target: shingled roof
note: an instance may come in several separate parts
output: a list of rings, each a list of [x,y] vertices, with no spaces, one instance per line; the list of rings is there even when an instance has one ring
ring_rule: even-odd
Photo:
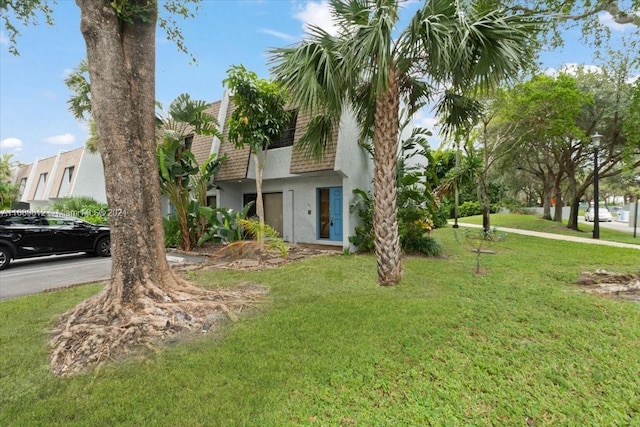
[[[304,133],[311,118],[308,114],[298,113],[294,138],[294,147],[291,160],[290,173],[295,174],[330,170],[334,170],[337,144],[337,139],[339,130],[336,128],[327,146],[327,149],[323,158],[319,160],[309,158],[302,150],[296,149],[297,144]],[[228,159],[224,162],[220,171],[216,176],[216,181],[220,182],[225,181],[245,179],[247,177],[250,155],[250,150],[248,146],[242,149],[236,149],[232,143],[228,139],[228,130],[226,124],[234,111],[235,107],[232,101],[230,101],[224,128],[223,137],[223,141],[220,148],[220,156],[227,154]]]

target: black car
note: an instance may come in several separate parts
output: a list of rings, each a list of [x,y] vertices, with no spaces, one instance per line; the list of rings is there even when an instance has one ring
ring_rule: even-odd
[[[6,268],[10,263],[12,259],[18,259],[68,253],[81,252],[106,257],[110,256],[110,227],[91,224],[82,220],[56,212],[21,210],[13,210],[11,211],[0,211],[0,270]]]

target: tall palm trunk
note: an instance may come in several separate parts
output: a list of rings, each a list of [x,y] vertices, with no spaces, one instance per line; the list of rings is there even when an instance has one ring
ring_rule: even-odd
[[[378,281],[381,286],[392,286],[398,283],[402,276],[402,269],[401,256],[397,217],[397,168],[399,101],[398,83],[396,74],[390,68],[388,86],[385,92],[379,93],[376,99],[374,142],[374,214],[375,249],[377,261]]]

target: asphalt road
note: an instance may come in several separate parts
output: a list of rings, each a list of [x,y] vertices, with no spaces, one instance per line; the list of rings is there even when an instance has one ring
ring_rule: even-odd
[[[0,300],[4,300],[30,294],[41,292],[45,290],[79,284],[98,282],[109,279],[111,272],[111,258],[89,257],[82,253],[69,255],[52,256],[20,260],[13,260],[8,268],[0,272]],[[191,256],[168,253],[167,258],[170,264],[177,264],[187,262],[201,262],[205,260],[205,256]]]
[[[74,284],[86,283],[109,279],[111,270],[111,258],[89,257],[84,254],[73,254],[75,255],[52,256],[22,260],[14,260],[6,270],[0,271],[0,301],[19,296],[40,292],[46,289],[66,286]]]
[[[604,229],[611,229],[624,232],[633,233],[634,229],[632,224],[631,228],[628,223],[624,222],[613,221],[611,222],[599,222],[600,229],[606,228]],[[579,224],[588,224],[593,226],[594,222],[585,222],[583,217],[579,217]],[[640,235],[640,223],[636,231],[636,235]]]

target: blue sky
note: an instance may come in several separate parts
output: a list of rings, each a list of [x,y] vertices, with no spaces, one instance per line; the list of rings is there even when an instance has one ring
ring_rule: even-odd
[[[197,60],[197,65],[191,64],[188,56],[178,51],[174,43],[166,40],[163,31],[157,30],[157,100],[167,106],[178,94],[187,93],[193,98],[212,102],[220,99],[224,89],[222,83],[228,69],[232,64],[243,64],[263,77],[268,77],[267,49],[291,44],[302,39],[305,25],[310,23],[328,28],[331,24],[325,0],[203,0],[197,17],[183,22],[181,26],[186,44]],[[79,28],[79,10],[73,0],[59,0],[55,8],[55,26],[51,27],[43,23],[38,26],[22,28],[18,42],[19,56],[14,56],[9,53],[5,34],[0,34],[0,152],[14,154],[14,159],[25,164],[82,146],[87,138],[86,124],[75,120],[67,109],[66,102],[70,94],[64,83],[65,76],[85,57],[85,47]],[[546,67],[558,69],[568,63],[592,64],[591,52],[579,41],[578,29],[565,34],[566,46],[562,49],[542,54],[541,59]],[[417,124],[432,128],[436,120],[428,109],[414,118]],[[418,1],[408,1],[403,9],[406,17],[419,6]],[[612,26],[615,32],[624,33],[625,29]],[[608,17],[604,13],[599,19],[606,21]]]

